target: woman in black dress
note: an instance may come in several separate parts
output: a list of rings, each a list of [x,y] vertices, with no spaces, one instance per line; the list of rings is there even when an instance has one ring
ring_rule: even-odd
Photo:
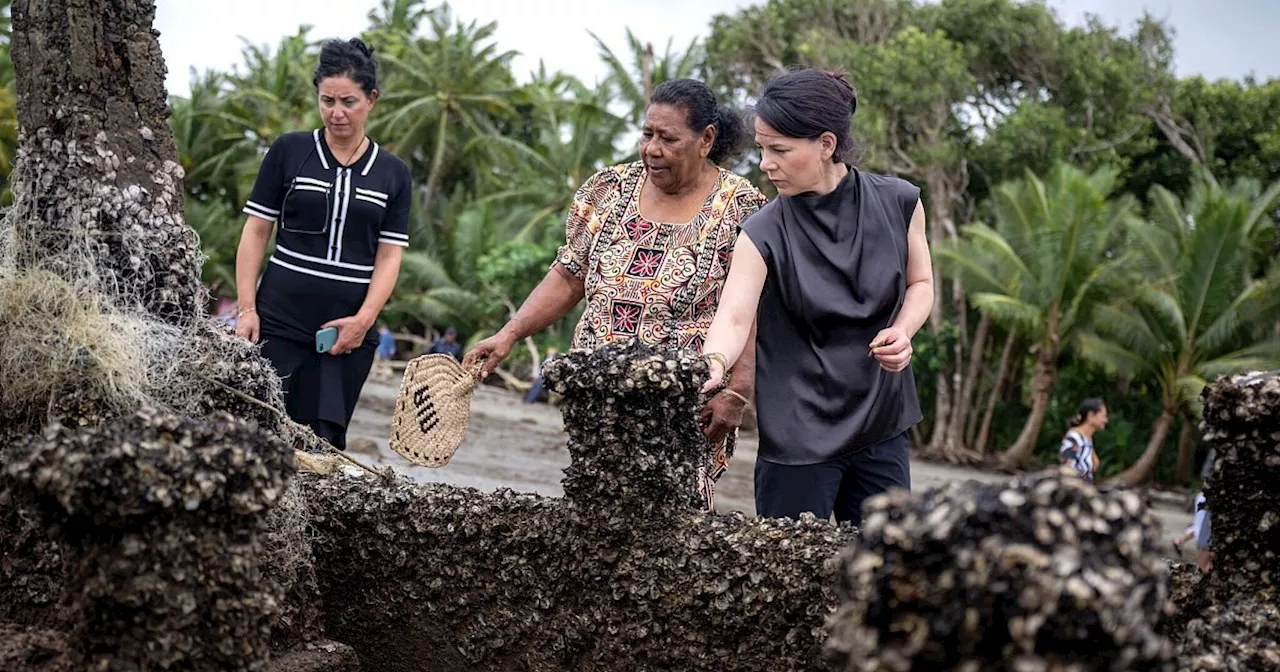
[[[852,166],[851,117],[856,108],[856,94],[842,74],[809,69],[779,75],[766,86],[756,106],[755,130],[762,166],[780,195],[747,220],[738,239],[726,287],[703,350],[712,367],[706,390],[716,389],[743,349],[756,319],[756,372],[760,441],[755,473],[757,515],[796,518],[803,512],[860,523],[863,500],[893,487],[910,488],[907,430],[922,418],[911,369],[911,338],[926,322],[933,302],[932,270],[919,189],[905,180],[862,172]]]
[[[364,134],[365,122],[379,95],[373,51],[358,39],[324,43],[314,78],[324,128],[285,134],[274,142],[264,158],[252,192],[243,210],[248,216],[237,253],[236,278],[239,290],[237,334],[258,343],[283,380],[288,415],[337,447],[345,448],[346,428],[376,353],[377,335],[371,328],[396,284],[403,249],[408,245],[411,180],[407,165]],[[327,352],[317,353],[316,332],[329,326],[337,329],[336,341]],[[259,279],[263,256],[274,229],[276,247]]]

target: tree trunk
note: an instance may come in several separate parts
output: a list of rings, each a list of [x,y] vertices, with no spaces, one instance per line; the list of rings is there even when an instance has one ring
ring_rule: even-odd
[[[931,249],[937,249],[942,243],[953,218],[951,206],[952,200],[950,185],[938,169],[926,171],[924,176],[929,197],[928,205],[927,230]],[[955,403],[954,395],[958,393],[958,386],[953,386],[947,365],[935,374],[935,405],[932,431],[926,454],[942,454],[945,450],[948,430]],[[944,284],[935,259],[932,268],[935,287],[929,321],[930,329],[935,336],[940,336],[945,320],[942,297]],[[949,367],[963,366],[958,355]],[[949,368],[954,372],[958,372],[958,368]]]
[[[152,26],[155,3],[144,0],[68,0],[64,2],[17,0],[12,5],[11,57],[15,71],[21,148],[11,178],[15,206],[0,231],[0,257],[21,271],[48,270],[81,290],[109,298],[115,308],[146,312],[174,326],[186,326],[203,315],[208,294],[200,282],[201,259],[197,239],[182,217],[182,178],[175,144],[166,120],[169,114],[163,80],[166,67]]]
[[[440,187],[448,134],[449,106],[446,102],[442,110],[436,130],[437,134],[424,195],[421,207],[423,212],[430,218],[429,206],[437,191]],[[447,239],[448,223],[442,218],[438,220],[430,220],[434,223],[433,229],[436,235],[435,244],[444,244]]]
[[[1031,411],[1018,438],[1002,455],[1001,462],[1006,467],[1020,468],[1025,466],[1033,456],[1056,379],[1056,353],[1043,344],[1036,360],[1032,380],[1032,406]]]
[[[1175,472],[1175,481],[1177,485],[1189,485],[1192,479],[1194,468],[1193,464],[1198,440],[1196,419],[1189,414],[1183,412],[1182,423],[1178,439],[1178,451]]]
[[[968,454],[967,461],[976,461],[979,455],[966,440],[966,425],[971,425],[972,411],[976,406],[974,402],[979,380],[991,323],[990,317],[984,312],[981,316],[974,335],[960,394],[955,404],[948,433],[948,446]]]
[[[985,453],[990,434],[990,428],[996,406],[1003,392],[1004,384],[1007,378],[1013,353],[1017,338],[1017,331],[1010,331],[1006,338],[995,378],[977,436],[972,443],[974,450],[981,455]]]
[[[1148,480],[1153,473],[1169,431],[1176,416],[1172,405],[1166,405],[1153,428],[1153,433],[1146,448],[1136,463],[1112,479],[1114,483],[1130,486],[1138,485]]]

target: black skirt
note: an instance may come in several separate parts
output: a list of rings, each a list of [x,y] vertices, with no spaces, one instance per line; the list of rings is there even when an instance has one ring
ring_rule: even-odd
[[[352,352],[342,355],[316,353],[314,342],[305,343],[266,334],[261,338],[263,355],[273,364],[281,378],[288,415],[294,421],[307,426],[339,449],[346,448],[346,432],[365,381],[371,369],[377,345],[366,342]]]

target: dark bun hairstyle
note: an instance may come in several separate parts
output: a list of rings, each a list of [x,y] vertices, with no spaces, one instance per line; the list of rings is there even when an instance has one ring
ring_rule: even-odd
[[[814,139],[829,131],[836,137],[837,145],[832,157],[834,163],[855,164],[857,149],[851,132],[852,118],[857,108],[857,93],[843,71],[826,71],[815,68],[805,68],[778,74],[767,83],[754,108],[755,115],[781,134],[791,138]]]
[[[1103,400],[1099,398],[1088,398],[1082,401],[1075,414],[1069,423],[1068,428],[1079,426],[1085,422],[1088,416],[1105,408],[1105,404]]]
[[[662,104],[680,108],[685,111],[689,129],[699,134],[708,126],[715,127],[715,137],[708,158],[712,163],[721,164],[739,155],[749,136],[743,116],[726,106],[719,105],[715,94],[706,83],[693,79],[683,78],[666,81],[656,87],[651,95],[650,104]]]
[[[350,78],[358,84],[366,95],[370,96],[378,89],[376,61],[373,56],[374,49],[358,37],[345,41],[335,39],[324,42],[321,48],[319,60],[313,79],[313,85],[318,88],[320,82],[327,78],[345,76]]]

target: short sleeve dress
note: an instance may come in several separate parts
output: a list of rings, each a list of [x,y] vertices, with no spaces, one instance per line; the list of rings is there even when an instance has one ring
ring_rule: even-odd
[[[339,447],[345,446],[345,431],[376,352],[378,333],[370,328],[360,349],[340,356],[315,353],[315,334],[325,322],[356,314],[363,304],[372,279],[377,250],[380,245],[408,246],[412,188],[408,166],[373,141],[361,157],[348,166],[339,162],[326,143],[323,130],[284,134],[267,151],[243,212],[275,224],[274,249],[258,284],[257,301],[262,349],[283,380],[289,417],[310,427]]]

